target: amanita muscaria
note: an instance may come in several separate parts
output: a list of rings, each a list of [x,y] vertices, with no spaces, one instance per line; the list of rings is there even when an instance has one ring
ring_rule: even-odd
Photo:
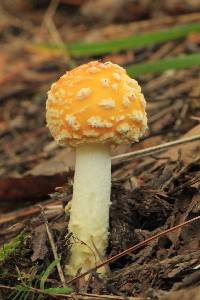
[[[48,93],[47,108],[47,124],[52,135],[59,144],[64,145],[69,145],[76,148],[76,159],[72,203],[68,230],[80,241],[73,244],[71,248],[71,255],[68,265],[66,266],[68,275],[74,275],[81,270],[83,272],[95,266],[96,263],[100,262],[100,256],[104,257],[108,241],[109,229],[109,214],[111,187],[111,166],[110,145],[127,144],[137,142],[144,133],[147,127],[147,119],[145,111],[145,100],[137,81],[129,77],[123,68],[110,62],[103,63],[97,61],[93,61],[82,65],[64,74],[57,82],[53,83]]]

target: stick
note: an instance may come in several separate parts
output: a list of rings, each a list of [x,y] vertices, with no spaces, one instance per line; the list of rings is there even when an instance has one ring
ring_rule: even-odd
[[[65,281],[64,274],[61,267],[59,259],[56,248],[53,238],[53,237],[51,233],[48,223],[48,221],[45,214],[44,208],[40,205],[39,204],[44,221],[47,233],[50,243],[54,257],[55,260],[57,260],[57,264],[56,264],[59,276],[62,283],[63,287],[66,287]]]
[[[163,150],[167,148],[182,144],[192,142],[198,140],[200,140],[200,135],[196,135],[189,137],[180,139],[176,141],[169,142],[156,146],[151,147],[144,149],[136,151],[118,155],[112,157],[112,160],[120,159],[135,158],[142,157],[153,154],[153,153],[162,151]]]
[[[85,293],[73,293],[69,295],[65,294],[55,294],[51,293],[50,296],[56,299],[61,298],[59,297],[70,299],[75,299],[84,300],[91,299],[89,300],[95,299],[122,300],[143,300],[146,298],[140,297],[131,297],[123,296],[109,295],[105,295]],[[40,294],[49,295],[44,291],[46,290],[36,289],[38,288],[29,287],[31,291],[35,293]],[[0,284],[0,288],[4,289],[13,290],[17,290],[17,288],[16,287],[8,286]]]
[[[96,267],[92,268],[85,272],[68,281],[66,284],[68,285],[81,278],[98,269],[106,264],[113,262],[133,251],[151,242],[159,237],[175,231],[179,228],[189,224],[195,221],[200,219],[200,216],[194,218],[184,222],[166,230],[159,233],[137,244],[123,251],[116,255],[111,257],[102,263],[98,264]]]

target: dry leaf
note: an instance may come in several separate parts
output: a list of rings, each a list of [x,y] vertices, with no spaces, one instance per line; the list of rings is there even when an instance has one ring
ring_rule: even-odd
[[[179,152],[181,151],[181,160],[185,163],[183,164],[188,164],[192,162],[196,154],[197,155],[198,155],[200,151],[200,141],[198,140],[196,141],[175,146],[169,149],[165,152],[163,152],[159,155],[156,156],[159,157],[164,157],[162,156],[168,157],[175,161],[177,160],[179,156]],[[180,138],[192,137],[191,136],[199,135],[200,133],[200,125],[198,125],[194,127],[184,135]],[[156,168],[162,164],[164,162],[162,160],[158,160],[156,164],[155,163],[155,168]]]
[[[31,256],[31,260],[34,261],[38,260],[39,259],[43,260],[48,250],[46,243],[47,239],[47,235],[45,227],[45,225],[41,225],[37,227],[36,227],[33,232],[32,235],[32,243],[33,255]]]
[[[10,178],[0,179],[0,202],[1,206],[4,204],[8,210],[8,201],[10,202],[10,206],[12,206],[13,202],[18,201],[18,205],[19,205],[25,201],[36,200],[43,198],[54,191],[55,187],[62,185],[66,182],[66,174],[59,174],[52,176],[28,176],[17,178],[12,177]]]
[[[46,161],[40,163],[27,173],[27,174],[37,176],[52,176],[56,174],[59,174],[66,173],[69,169],[74,167],[75,161],[75,153],[74,149],[66,148],[61,150],[56,154],[56,156]]]

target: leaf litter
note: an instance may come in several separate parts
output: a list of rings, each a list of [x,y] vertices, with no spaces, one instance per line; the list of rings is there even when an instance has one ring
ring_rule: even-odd
[[[57,78],[75,62],[70,57],[50,50],[35,50],[27,44],[27,37],[34,41],[40,28],[40,40],[47,36],[46,42],[52,42],[52,32],[48,33],[47,25],[41,28],[39,23],[33,19],[35,13],[42,22],[42,17],[36,7],[22,6],[22,10],[29,11],[30,15],[29,25],[24,27],[19,18],[10,18],[9,13],[0,24],[3,34],[0,38],[8,47],[2,47],[0,81],[2,85],[0,98],[1,104],[0,110],[2,118],[0,122],[0,175],[0,210],[1,214],[0,225],[1,246],[9,242],[22,232],[28,233],[21,243],[13,247],[7,258],[0,263],[0,279],[3,286],[14,286],[19,284],[17,269],[27,279],[33,269],[35,284],[37,276],[46,270],[55,260],[38,203],[45,208],[45,213],[62,267],[67,256],[66,245],[67,226],[69,215],[64,213],[64,206],[71,200],[73,179],[74,154],[71,149],[62,149],[53,142],[45,126],[44,111],[47,90],[51,82]],[[110,218],[110,239],[107,251],[107,259],[161,232],[199,215],[200,161],[199,157],[200,141],[195,141],[175,146],[160,153],[150,153],[147,157],[112,162],[112,202]],[[200,278],[199,273],[200,254],[199,249],[199,222],[195,222],[159,238],[110,264],[110,272],[107,279],[101,279],[94,273],[85,289],[85,296],[77,281],[72,287],[80,299],[95,297],[101,299],[102,295],[124,299],[128,297],[136,297],[152,299],[198,299]],[[149,118],[149,129],[144,140],[137,144],[129,146],[122,146],[112,149],[112,156],[139,150],[199,134],[199,123],[200,113],[199,66],[185,70],[168,70],[161,74],[146,74],[139,77],[145,96],[148,101],[147,110]],[[128,23],[123,21],[121,25],[114,21],[119,17],[117,9],[115,16],[109,16],[105,24],[100,24],[92,30],[89,21],[82,26],[77,24],[67,11],[68,20],[58,11],[55,20],[59,33],[66,43],[79,41],[80,35],[83,41],[99,42],[109,36],[119,38],[127,36],[127,32],[146,32],[199,20],[199,12],[192,13],[191,5],[186,15],[167,15],[171,8],[166,5],[162,8],[162,13],[167,14],[162,18],[150,18],[155,14],[156,6],[151,6],[148,19],[137,22],[138,15]],[[160,59],[182,54],[194,54],[199,52],[199,40],[197,34],[195,38],[187,37],[179,41],[171,41],[155,46],[109,54],[109,59],[124,65],[136,64],[145,61],[151,63]],[[46,285],[51,289],[60,288],[61,281],[55,268],[47,278]],[[82,11],[86,1],[79,1],[72,15]],[[75,64],[83,63],[85,59],[76,58]],[[81,19],[87,21],[87,17],[83,12]],[[62,5],[73,5],[61,0]],[[62,29],[68,23],[65,34]],[[2,292],[8,295],[5,287]],[[181,11],[187,9],[183,5]],[[77,30],[71,30],[73,25]],[[24,61],[19,57],[26,57]]]

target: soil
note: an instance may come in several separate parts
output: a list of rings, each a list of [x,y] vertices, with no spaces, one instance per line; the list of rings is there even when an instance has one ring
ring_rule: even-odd
[[[2,0],[0,4],[0,81],[1,85],[0,98],[0,241],[0,299],[8,299],[10,294],[14,292],[10,299],[23,299],[21,293],[16,297],[16,286],[29,283],[35,291],[25,299],[30,299],[34,294],[38,297],[40,285],[38,281],[55,259],[47,230],[50,229],[62,267],[69,253],[67,230],[69,215],[65,213],[64,207],[71,200],[73,183],[74,153],[73,149],[63,149],[52,140],[45,123],[45,110],[46,94],[51,83],[67,70],[75,66],[93,59],[109,60],[124,66],[145,61],[152,62],[167,57],[190,53],[197,53],[200,49],[200,36],[198,32],[182,39],[140,49],[123,51],[106,55],[80,58],[72,57],[66,52],[35,46],[41,43],[69,44],[79,41],[100,41],[112,38],[119,38],[137,33],[149,32],[177,25],[200,21],[200,7],[197,1],[187,1],[169,0],[162,6],[159,1],[119,1],[117,6],[114,1],[61,0],[57,1],[30,1],[16,0],[10,1]],[[110,258],[143,241],[172,227],[198,216],[200,212],[200,140],[188,143],[178,144],[172,148],[149,154],[144,157],[112,160],[112,189],[110,219],[110,236],[106,259]],[[197,220],[170,233],[161,235],[134,251],[131,251],[107,265],[108,271],[106,278],[100,278],[94,269],[86,285],[81,279],[74,280],[70,286],[74,291],[73,295],[66,295],[70,299],[148,299],[175,300],[200,299],[200,221]],[[149,128],[143,140],[134,145],[113,147],[112,152],[113,156],[134,151],[200,134],[200,67],[196,66],[189,69],[169,70],[161,74],[147,74],[137,78],[148,102],[147,109]],[[61,288],[61,281],[56,268],[52,268],[46,281],[46,287]],[[57,295],[39,296],[45,299],[63,299],[67,297]],[[97,15],[95,7],[99,7]]]

